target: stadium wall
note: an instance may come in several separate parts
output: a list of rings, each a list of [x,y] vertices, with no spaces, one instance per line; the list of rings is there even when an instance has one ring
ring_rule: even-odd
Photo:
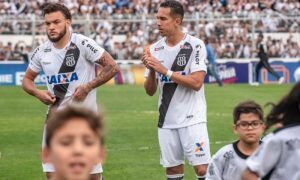
[[[220,77],[224,83],[249,83],[253,82],[255,71],[255,66],[258,61],[257,59],[218,59],[217,62],[217,69],[220,75]],[[145,69],[141,62],[137,60],[117,60],[121,70],[115,77],[115,78],[108,82],[108,84],[143,84],[144,80],[144,71]],[[24,77],[27,64],[19,61],[6,61],[4,62],[0,62],[0,85],[20,86]],[[285,83],[293,83],[300,79],[300,58],[290,59],[283,59],[277,58],[275,59],[270,59],[271,65],[280,75],[285,77]],[[261,73],[261,77],[260,82],[264,84],[271,84],[277,82],[275,78],[271,75],[263,68],[260,73]],[[36,79],[36,85],[45,85],[47,81],[47,77],[43,74],[40,74]],[[207,75],[205,79],[205,83],[215,83],[215,79],[211,76]]]

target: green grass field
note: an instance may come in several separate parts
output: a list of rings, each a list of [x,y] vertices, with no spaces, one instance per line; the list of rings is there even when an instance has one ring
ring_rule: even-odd
[[[123,86],[103,86],[98,89],[98,102],[105,107],[105,113],[107,124],[107,136],[106,140],[107,156],[104,168],[104,176],[106,180],[161,180],[165,179],[164,170],[159,164],[159,148],[157,140],[157,96],[153,97],[146,96],[142,86]],[[45,179],[41,169],[40,154],[41,138],[46,109],[44,105],[34,98],[28,95],[19,87],[0,87],[0,179],[16,180],[23,179],[21,180]],[[208,108],[208,125],[212,154],[227,142],[231,142],[235,137],[232,132],[232,110],[235,105],[242,100],[251,99],[255,100],[262,105],[268,102],[276,102],[285,94],[289,91],[292,85],[272,85],[256,87],[252,87],[248,85],[226,85],[222,89],[214,85],[206,85],[205,90]],[[190,180],[196,179],[191,167],[186,166],[185,179]]]

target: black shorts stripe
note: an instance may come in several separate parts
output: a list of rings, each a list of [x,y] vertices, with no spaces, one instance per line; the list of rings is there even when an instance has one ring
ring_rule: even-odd
[[[162,128],[165,121],[165,117],[169,107],[171,101],[176,90],[178,85],[175,83],[165,83],[163,86],[162,95],[161,104],[159,108],[159,116],[158,127]],[[188,62],[193,51],[193,49],[190,43],[186,42],[185,43],[177,55],[171,68],[171,70],[175,72],[178,71],[184,71],[185,68],[188,63]],[[183,61],[185,61],[185,65],[183,62]],[[179,64],[184,64],[180,66]],[[182,59],[185,58],[185,60]]]

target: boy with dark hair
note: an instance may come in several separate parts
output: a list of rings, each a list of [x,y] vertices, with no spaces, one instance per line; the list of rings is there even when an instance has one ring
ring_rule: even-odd
[[[263,113],[262,107],[253,101],[246,101],[242,102],[235,107],[233,113],[233,126],[234,132],[240,137],[237,141],[231,144],[227,145],[223,147],[214,155],[210,164],[209,165],[207,173],[207,180],[240,180],[242,172],[246,169],[246,160],[258,147],[260,143],[260,138],[264,132]]]
[[[86,180],[90,179],[90,173],[94,165],[101,162],[104,156],[103,137],[104,132],[102,118],[92,111],[83,108],[72,106],[68,106],[57,111],[53,111],[50,115],[46,129],[46,144],[43,151],[43,158],[44,162],[51,162],[55,169],[55,171],[51,179],[58,180]]]

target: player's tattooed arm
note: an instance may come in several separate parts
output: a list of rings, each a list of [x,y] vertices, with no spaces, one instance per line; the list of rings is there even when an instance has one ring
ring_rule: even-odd
[[[96,63],[98,63],[101,67],[96,77],[93,81],[89,82],[88,84],[91,88],[95,88],[105,83],[115,76],[119,70],[117,63],[115,61],[110,54],[105,51],[102,56]]]
[[[96,72],[96,78],[84,85],[78,86],[73,94],[74,100],[79,101],[83,101],[86,97],[89,92],[93,89],[98,87],[102,85],[108,81],[116,75],[119,70],[117,63],[115,61],[110,54],[105,51],[102,56],[96,63],[100,65]]]

